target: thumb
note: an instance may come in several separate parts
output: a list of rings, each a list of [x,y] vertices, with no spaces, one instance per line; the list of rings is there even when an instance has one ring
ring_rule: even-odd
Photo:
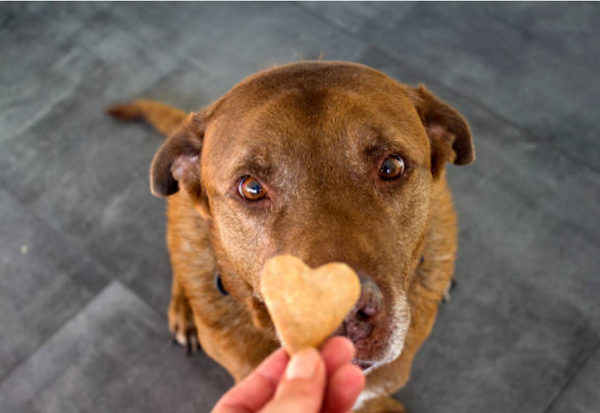
[[[265,406],[261,413],[319,413],[324,399],[326,375],[324,363],[318,351],[313,348],[306,348],[294,355],[291,359],[286,369],[283,380],[279,384],[276,394],[273,400]]]

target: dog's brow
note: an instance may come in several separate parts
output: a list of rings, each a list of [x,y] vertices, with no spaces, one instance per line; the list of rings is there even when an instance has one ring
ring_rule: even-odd
[[[245,153],[235,161],[236,165],[234,169],[235,176],[246,174],[249,174],[260,177],[265,178],[265,179],[271,177],[273,173],[273,166],[266,155],[258,151],[251,151]]]
[[[371,159],[376,158],[380,156],[384,153],[393,150],[398,147],[398,142],[381,135],[371,135],[372,137],[367,139],[366,145],[363,150],[363,154],[367,159]]]
[[[388,146],[385,144],[373,144],[375,145],[370,145],[365,148],[364,147],[363,153],[366,158],[369,159],[377,158],[378,157],[387,150]]]

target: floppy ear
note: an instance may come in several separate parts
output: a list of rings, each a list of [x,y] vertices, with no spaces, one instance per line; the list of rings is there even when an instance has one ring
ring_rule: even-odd
[[[176,132],[165,141],[156,154],[152,162],[150,170],[150,177],[151,191],[155,196],[164,197],[174,194],[183,187],[191,194],[199,197],[201,192],[200,177],[200,156],[205,127],[205,121],[204,112],[190,114]]]
[[[459,165],[466,165],[472,163],[475,159],[475,151],[469,126],[467,122],[458,111],[440,100],[421,84],[417,88],[411,89],[411,97],[423,124],[430,139],[431,151],[431,163],[432,173],[435,178],[439,177],[445,163],[450,162]]]

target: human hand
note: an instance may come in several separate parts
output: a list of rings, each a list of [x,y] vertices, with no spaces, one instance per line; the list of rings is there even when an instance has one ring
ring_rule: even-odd
[[[325,343],[319,351],[307,348],[295,354],[291,361],[284,349],[277,350],[266,359],[247,377],[226,393],[219,401],[211,413],[344,413],[350,410],[364,387],[365,379],[360,368],[351,364],[354,353],[354,347],[350,340],[342,337],[334,337]]]

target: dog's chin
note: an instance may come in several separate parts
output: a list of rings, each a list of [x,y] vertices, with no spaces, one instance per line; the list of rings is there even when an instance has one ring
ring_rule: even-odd
[[[379,368],[392,362],[398,358],[401,354],[403,346],[399,346],[401,347],[396,347],[394,352],[389,354],[389,356],[384,357],[378,360],[364,360],[357,357],[353,359],[352,363],[359,367],[363,372],[366,375]]]
[[[367,374],[373,370],[377,367],[378,367],[378,362],[368,361],[363,361],[355,358],[352,362],[354,364],[360,368],[363,372],[365,374]]]

